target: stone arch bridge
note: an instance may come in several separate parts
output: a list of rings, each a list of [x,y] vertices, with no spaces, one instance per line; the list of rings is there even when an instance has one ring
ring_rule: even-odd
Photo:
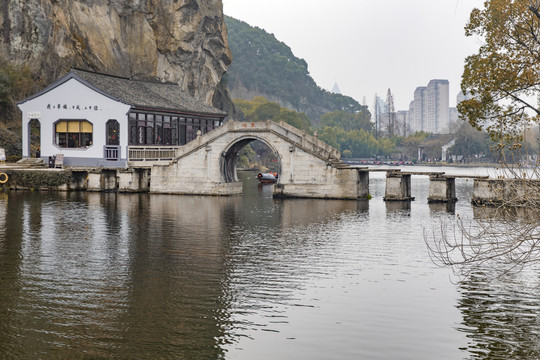
[[[340,153],[334,148],[312,136],[285,123],[277,123],[269,120],[265,122],[242,122],[230,121],[208,133],[201,136],[177,150],[175,158],[169,164],[153,164],[151,172],[150,192],[159,193],[205,195],[234,195],[242,193],[242,185],[238,180],[236,174],[236,162],[241,149],[252,141],[260,140],[277,153],[279,160],[279,179],[274,188],[274,197],[330,198],[337,199],[354,199],[367,198],[369,194],[369,173],[349,166],[340,161]]]

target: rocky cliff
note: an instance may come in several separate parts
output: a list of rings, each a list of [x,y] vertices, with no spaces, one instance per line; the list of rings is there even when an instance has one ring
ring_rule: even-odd
[[[222,0],[2,0],[0,7],[0,56],[12,63],[28,65],[37,77],[49,83],[74,67],[135,78],[152,78],[179,83],[184,90],[195,97],[228,112],[229,101],[221,80],[232,60],[227,41],[227,32],[223,17]]]

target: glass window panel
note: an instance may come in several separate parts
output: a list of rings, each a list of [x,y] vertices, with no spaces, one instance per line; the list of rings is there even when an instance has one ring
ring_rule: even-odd
[[[164,128],[163,131],[163,144],[166,145],[171,145],[172,137],[172,130],[169,126],[169,128]]]
[[[114,120],[109,120],[106,125],[107,125],[107,130],[106,128],[107,134],[107,145],[113,145],[118,146],[119,144],[119,125],[118,121]]]
[[[145,144],[145,127],[138,127],[138,144]]]
[[[146,130],[146,144],[154,144],[154,128],[152,127],[147,127]]]
[[[130,128],[130,145],[136,145],[137,143],[137,127],[133,125],[131,125]]]
[[[157,122],[156,125],[155,133],[156,133],[155,143],[158,144],[162,144],[163,142],[163,125],[161,122]]]

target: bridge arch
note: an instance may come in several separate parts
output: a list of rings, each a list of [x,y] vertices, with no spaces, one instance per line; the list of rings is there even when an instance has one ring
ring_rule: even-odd
[[[366,198],[369,193],[368,177],[362,171],[350,167],[340,161],[339,151],[305,132],[285,123],[279,123],[269,120],[265,122],[243,122],[229,121],[222,126],[198,137],[178,150],[174,159],[167,164],[160,163],[153,166],[151,172],[150,192],[163,193],[204,195],[236,195],[242,193],[242,184],[237,180],[236,165],[239,152],[248,144],[256,140],[261,141],[277,154],[279,161],[279,181],[274,187],[274,197],[300,197],[346,199]]]
[[[225,183],[238,182],[238,179],[236,169],[237,160],[242,149],[249,144],[255,141],[259,141],[266,145],[271,151],[277,155],[278,159],[278,173],[281,173],[281,156],[274,146],[262,136],[245,135],[234,140],[224,148],[220,162],[221,174]]]

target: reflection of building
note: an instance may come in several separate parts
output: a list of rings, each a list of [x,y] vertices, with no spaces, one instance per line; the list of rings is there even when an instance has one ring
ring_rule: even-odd
[[[40,136],[41,156],[46,157],[62,153],[65,165],[122,167],[126,166],[130,146],[161,148],[166,147],[173,149],[194,139],[199,131],[203,134],[220,125],[227,114],[185,94],[177,84],[142,81],[78,70],[73,70],[46,89],[17,104],[22,111],[23,131],[23,157],[30,157],[30,123],[39,121],[41,131]]]

